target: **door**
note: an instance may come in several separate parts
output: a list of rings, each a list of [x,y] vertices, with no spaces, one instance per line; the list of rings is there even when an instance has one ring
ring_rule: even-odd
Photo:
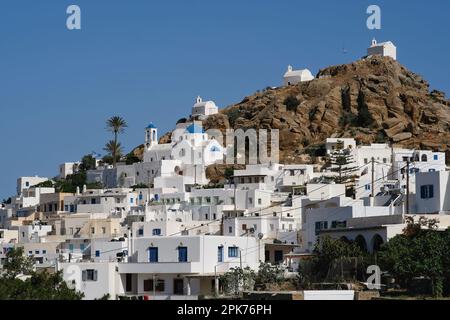
[[[154,247],[150,248],[149,249],[149,262],[152,263],[157,263],[158,261],[158,248],[152,248]]]
[[[174,279],[174,295],[184,295],[184,283],[183,279]]]
[[[179,256],[179,262],[187,262],[188,260],[188,251],[187,247],[180,247],[178,248]]]

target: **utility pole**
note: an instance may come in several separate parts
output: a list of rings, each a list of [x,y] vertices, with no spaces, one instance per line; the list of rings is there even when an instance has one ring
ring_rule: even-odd
[[[240,269],[242,270],[243,269],[242,258],[242,251],[243,250],[239,249],[239,253],[240,263]]]
[[[371,160],[372,164],[371,181],[371,185],[372,193],[371,193],[373,200],[375,196],[375,160],[373,156]]]
[[[407,166],[406,171],[407,169],[406,175],[407,173],[406,191],[406,214],[409,214],[410,212],[410,199],[409,201],[410,189],[409,183],[410,177],[410,161],[408,158],[407,162]]]
[[[236,218],[237,216],[237,206],[236,191],[236,177],[233,176],[234,192],[234,211]]]

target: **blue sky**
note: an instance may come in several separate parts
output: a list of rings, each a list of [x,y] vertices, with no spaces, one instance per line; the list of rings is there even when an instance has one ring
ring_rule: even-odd
[[[121,139],[127,151],[144,141],[143,128],[150,122],[156,123],[162,133],[172,129],[179,118],[187,116],[197,95],[214,100],[221,107],[234,103],[262,88],[279,84],[288,64],[298,67],[307,67],[315,74],[320,68],[352,61],[362,57],[372,38],[394,41],[398,48],[398,60],[408,68],[424,76],[434,88],[449,92],[450,48],[448,37],[450,27],[447,17],[450,7],[449,1],[376,1],[354,0],[350,1],[240,0],[121,1],[117,0],[1,0],[0,5],[0,158],[0,198],[14,194],[16,177],[29,175],[56,176],[58,163],[78,160],[82,155],[95,151],[103,154],[102,147],[110,137],[105,130],[105,120],[112,115],[122,115],[130,126]],[[82,12],[82,31],[66,30],[66,8],[71,4],[80,5]],[[382,10],[382,30],[366,29],[366,10],[369,4],[378,4]]]

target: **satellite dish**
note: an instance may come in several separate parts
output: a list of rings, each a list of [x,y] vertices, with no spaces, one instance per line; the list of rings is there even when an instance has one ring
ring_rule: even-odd
[[[264,235],[263,233],[260,233],[259,232],[258,237],[260,240],[263,239]]]

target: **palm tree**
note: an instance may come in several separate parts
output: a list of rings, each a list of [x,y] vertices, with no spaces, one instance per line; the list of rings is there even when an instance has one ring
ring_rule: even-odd
[[[123,150],[120,142],[117,142],[113,140],[111,140],[105,145],[104,150],[105,151],[109,154],[111,155],[114,167],[116,164],[117,158],[120,158],[123,154]]]
[[[107,146],[109,145],[112,146],[116,146],[115,148],[111,149],[111,153],[113,160],[113,166],[116,167],[117,156],[118,156],[117,152],[120,146],[120,143],[118,143],[118,135],[124,132],[125,130],[128,126],[126,122],[122,117],[118,116],[114,116],[109,119],[108,119],[106,123],[107,126],[107,130],[113,133],[114,135],[114,140],[109,142],[108,142]],[[111,143],[112,142],[115,144],[111,145]],[[106,152],[106,148],[108,147],[105,147]]]

